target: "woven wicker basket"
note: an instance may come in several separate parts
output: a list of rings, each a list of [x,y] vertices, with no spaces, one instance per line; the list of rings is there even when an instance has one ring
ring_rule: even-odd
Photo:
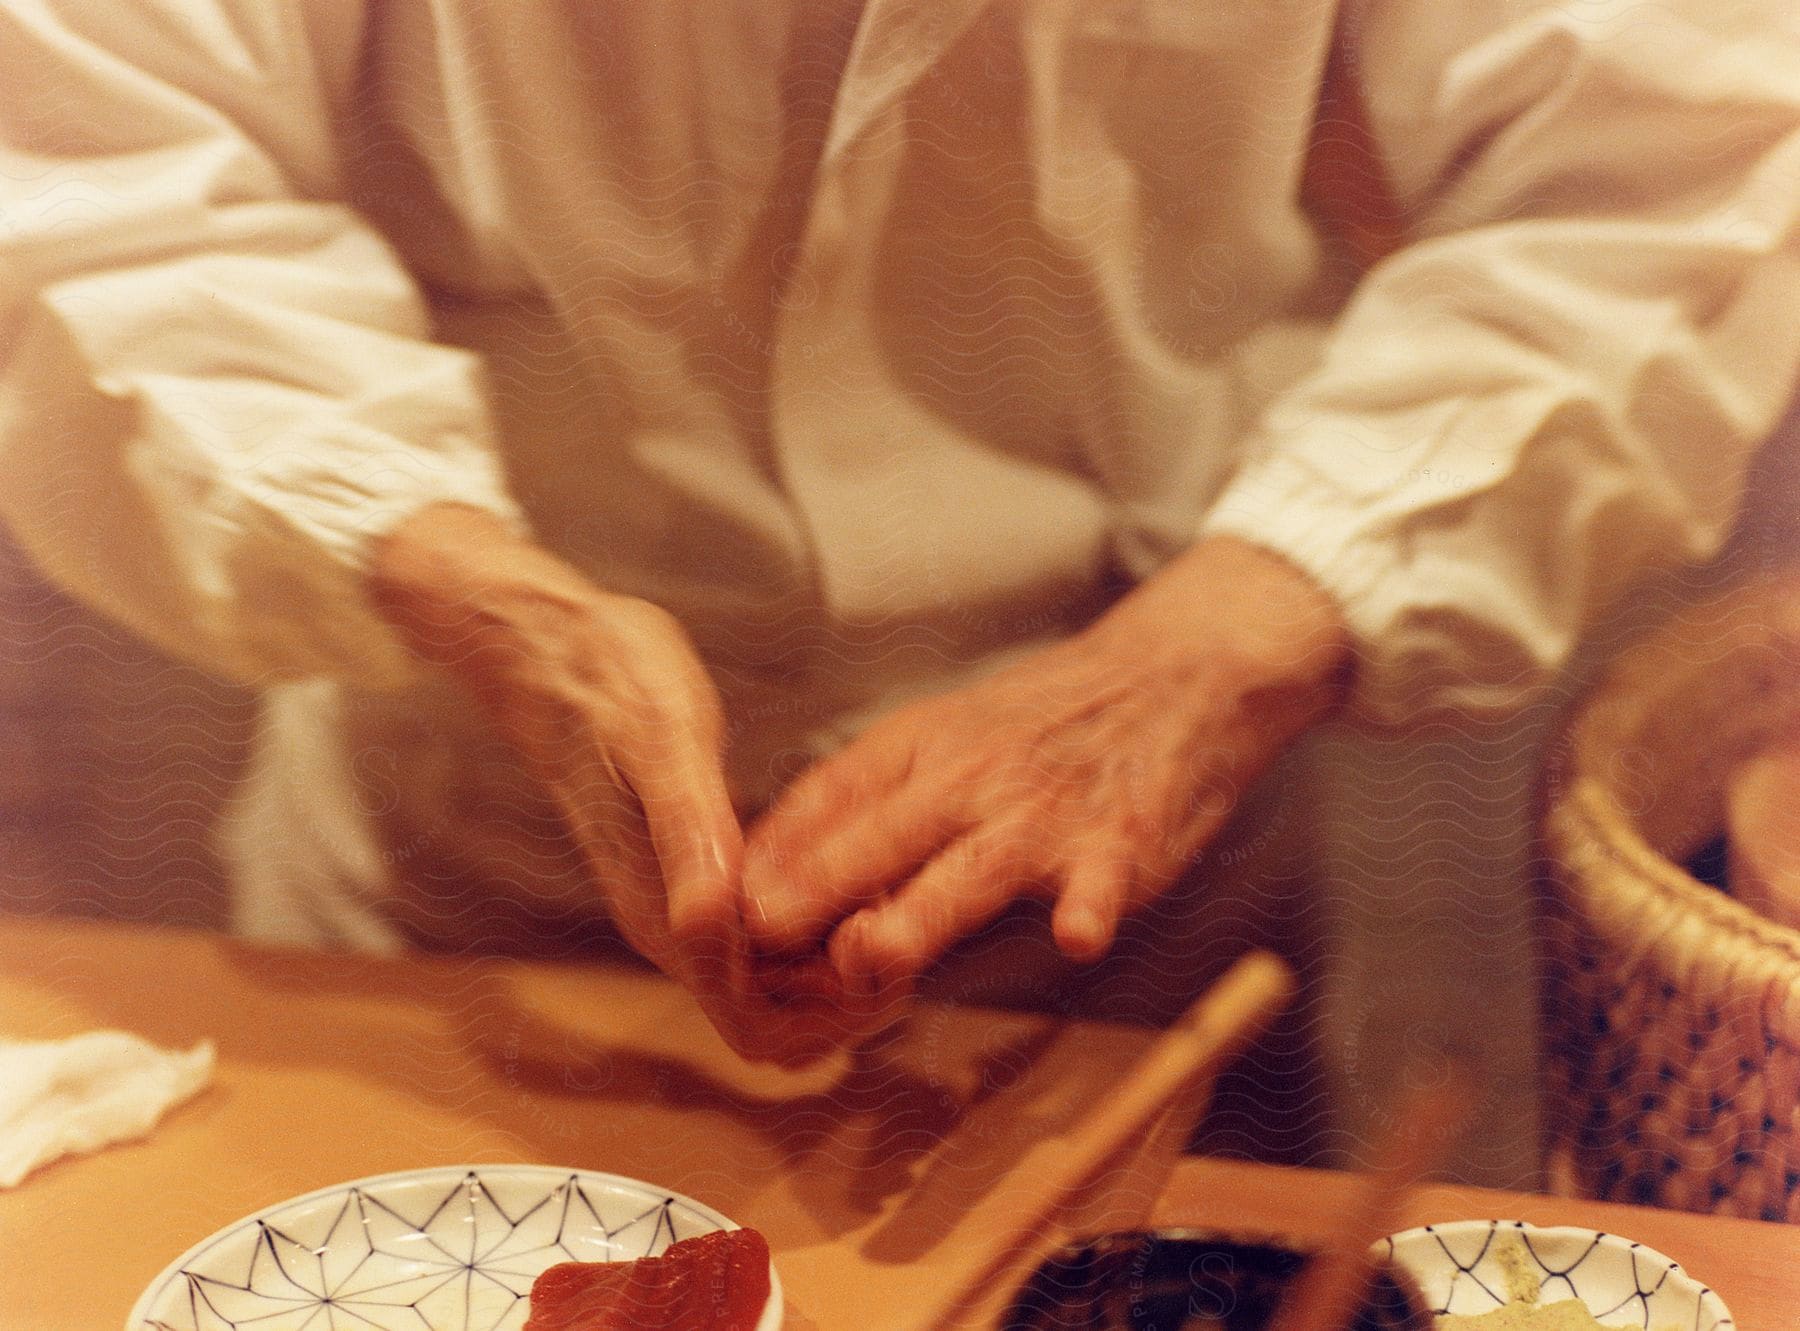
[[[1725,780],[1737,761],[1800,726],[1800,570],[1746,585],[1716,601],[1685,611],[1619,659],[1564,736],[1547,769],[1545,843],[1548,859],[1546,1014],[1550,1154],[1554,1186],[1584,1195],[1767,1219],[1800,1220],[1800,932],[1769,922],[1680,867],[1723,828]]]

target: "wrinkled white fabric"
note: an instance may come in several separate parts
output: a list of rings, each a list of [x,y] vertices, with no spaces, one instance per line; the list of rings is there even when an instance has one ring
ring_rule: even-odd
[[[1732,513],[1741,462],[1784,404],[1800,352],[1794,218],[1800,195],[1800,47],[1784,4],[1369,4],[1358,28],[1361,81],[1417,240],[1350,293],[1295,194],[1334,7],[876,1],[862,17],[846,73],[809,119],[791,104],[834,73],[829,29],[856,16],[829,6],[499,3],[459,0],[63,4],[26,0],[5,11],[4,498],[6,517],[53,572],[166,645],[242,676],[397,679],[403,658],[356,585],[365,539],[420,502],[449,498],[528,515],[545,539],[607,576],[693,611],[819,611],[830,628],[903,627],[1063,602],[1120,553],[1140,571],[1202,529],[1236,531],[1289,553],[1338,593],[1365,641],[1367,705],[1382,711],[1515,697],[1647,561],[1712,551]],[[784,153],[806,159],[825,143],[818,179],[784,179]],[[478,365],[455,341],[484,351],[504,428],[485,404]]]
[[[1062,636],[1201,532],[1235,532],[1285,553],[1335,594],[1359,637],[1358,714],[1387,721],[1516,707],[1642,572],[1718,548],[1753,447],[1776,422],[1800,364],[1800,29],[1786,0],[1355,0],[1266,5],[1176,0],[14,0],[0,8],[0,514],[53,576],[170,650],[270,689],[262,736],[228,837],[245,933],[388,950],[410,934],[491,938],[481,893],[523,895],[533,911],[594,910],[537,792],[453,694],[419,678],[361,592],[368,539],[420,504],[452,499],[500,512],[611,587],[656,599],[688,624],[726,701],[733,791],[747,809],[881,710]],[[1334,942],[1319,1038],[1337,1051],[1333,1097],[1348,1124],[1379,1119],[1397,1050],[1423,1031],[1478,1052],[1493,1075],[1472,1180],[1519,1186],[1533,1154],[1526,746],[1504,737],[1447,762],[1398,741],[1333,735],[1316,810]],[[1405,206],[1409,244],[1364,275],[1298,197],[1332,34],[1346,33],[1377,148]],[[1454,789],[1455,864],[1419,835],[1421,790]],[[400,930],[394,917],[414,878],[443,888]],[[1298,836],[1298,811],[1265,835]]]
[[[146,1135],[169,1109],[196,1094],[210,1081],[214,1060],[214,1045],[205,1040],[186,1051],[165,1051],[133,1035],[118,1031],[95,1031],[58,1041],[0,1042],[0,1187],[13,1187],[38,1167],[69,1154],[83,1154]]]
[[[1800,33],[1781,0],[1531,4],[1371,0],[1345,23],[1328,0],[1259,7],[1174,0],[985,0],[569,4],[548,0],[18,0],[0,12],[0,347],[0,512],[49,572],[172,651],[265,686],[300,679],[272,711],[254,807],[312,819],[256,928],[393,945],[364,908],[387,870],[369,824],[396,796],[437,810],[431,834],[482,836],[480,811],[516,807],[503,762],[470,770],[483,742],[421,685],[360,589],[368,539],[420,504],[452,499],[501,512],[612,587],[660,601],[691,627],[733,717],[732,782],[747,806],[875,711],[1062,634],[1202,532],[1235,532],[1285,553],[1337,595],[1361,642],[1357,708],[1376,719],[1516,705],[1646,567],[1713,552],[1729,526],[1746,460],[1786,403],[1800,359]],[[1377,146],[1405,204],[1411,243],[1363,277],[1300,202],[1298,187],[1333,29],[1350,33]]]

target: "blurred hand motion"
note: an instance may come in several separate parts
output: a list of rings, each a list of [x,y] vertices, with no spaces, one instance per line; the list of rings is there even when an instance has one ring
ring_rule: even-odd
[[[421,657],[463,682],[553,797],[617,928],[635,949],[693,992],[721,1034],[742,1054],[793,1061],[830,1049],[833,1039],[801,1030],[795,1021],[819,1002],[771,1010],[748,969],[739,872],[744,842],[721,769],[722,719],[716,691],[676,619],[641,599],[609,594],[496,519],[472,509],[440,504],[422,511],[396,529],[384,543],[375,577],[375,599]]]
[[[744,874],[752,907],[743,916],[759,953],[787,957],[822,948],[848,993],[867,1001],[902,990],[944,950],[1026,896],[1051,899],[1056,944],[1075,961],[1095,961],[1109,950],[1122,917],[1169,888],[1228,820],[1242,794],[1300,731],[1327,711],[1341,690],[1348,640],[1331,602],[1281,560],[1243,542],[1221,538],[1201,543],[1079,635],[966,689],[903,707],[802,778],[751,834]]]

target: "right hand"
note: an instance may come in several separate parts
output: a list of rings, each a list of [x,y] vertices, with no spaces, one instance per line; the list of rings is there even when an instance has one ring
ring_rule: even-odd
[[[382,541],[371,586],[377,603],[419,656],[462,681],[555,800],[616,926],[633,947],[695,994],[709,1018],[733,1047],[751,1056],[784,1056],[771,1046],[772,1022],[758,1020],[741,913],[742,834],[722,776],[722,713],[715,689],[676,619],[641,599],[606,593],[559,559],[476,509],[436,504],[408,517]]]

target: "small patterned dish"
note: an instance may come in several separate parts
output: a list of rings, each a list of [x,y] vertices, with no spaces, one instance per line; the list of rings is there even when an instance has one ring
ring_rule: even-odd
[[[216,1233],[185,1253],[151,1283],[126,1320],[126,1331],[320,1331],[353,1327],[381,1331],[516,1331],[526,1320],[530,1287],[542,1270],[564,1261],[613,1261],[656,1255],[680,1239],[738,1226],[715,1210],[674,1192],[620,1176],[536,1165],[482,1165],[425,1169],[372,1177],[334,1186],[266,1208]],[[780,1331],[783,1302],[780,1284],[771,1266],[771,1293],[755,1331]]]
[[[1734,1331],[1733,1319],[1720,1297],[1663,1254],[1622,1236],[1576,1227],[1539,1227],[1516,1219],[1448,1222],[1405,1231],[1378,1242],[1376,1248],[1412,1274],[1434,1313],[1477,1315],[1495,1310],[1534,1285],[1540,1304],[1578,1298],[1603,1325],[1645,1331]]]

